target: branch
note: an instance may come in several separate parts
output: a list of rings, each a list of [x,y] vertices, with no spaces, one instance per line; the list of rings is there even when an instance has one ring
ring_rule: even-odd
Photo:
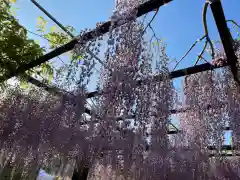
[[[214,54],[214,49],[213,45],[209,36],[207,25],[207,23],[206,16],[209,3],[207,0],[204,5],[203,11],[202,13],[203,21],[204,29],[206,37],[207,43],[209,43],[212,53],[211,52],[212,59],[214,59],[215,53]]]
[[[204,36],[199,39],[196,40],[189,49],[179,61],[178,60],[174,68],[172,69],[175,70],[176,68],[179,64],[190,52],[196,45],[197,43],[203,40],[206,36],[205,34]]]
[[[206,63],[210,63],[207,59],[202,56],[201,55],[201,59],[205,61]]]
[[[206,1],[203,8],[202,17],[203,24],[204,28],[204,32],[205,32],[203,37],[199,40],[195,41],[195,42],[185,54],[182,58],[178,61],[173,69],[174,71],[179,64],[190,52],[197,43],[201,41],[205,38],[206,38],[206,41],[203,48],[201,52],[198,56],[197,60],[195,61],[195,65],[197,65],[197,64],[201,58],[206,49],[208,44],[209,44],[211,49],[211,55],[213,60],[215,55],[214,51],[214,47],[209,36],[207,25],[206,14],[207,14],[207,10],[209,3],[210,2]]]
[[[197,65],[197,64],[202,57],[206,49],[208,44],[209,44],[211,49],[211,55],[213,60],[215,55],[214,51],[214,47],[209,36],[207,25],[207,23],[206,16],[209,3],[207,0],[204,5],[202,16],[203,20],[204,29],[206,40],[204,46],[202,50],[198,56],[197,60],[195,62],[194,66]]]
[[[161,41],[161,39],[157,37],[155,32],[151,25],[149,23],[149,27],[152,31],[154,37],[159,41]]]
[[[207,47],[208,41],[206,40],[203,48],[201,52],[198,56],[197,60],[196,60],[194,65],[195,67],[201,58],[202,58],[203,54],[205,51]]]
[[[146,13],[143,18],[141,25],[144,26],[144,23],[148,14],[149,13]]]
[[[226,20],[226,22],[230,22],[237,26],[239,28],[240,28],[240,24],[239,26],[234,20]]]
[[[159,8],[157,8],[152,18],[147,25],[143,31],[142,35],[143,34],[146,32],[146,31],[148,27],[150,27],[151,24],[155,18],[159,11]]]

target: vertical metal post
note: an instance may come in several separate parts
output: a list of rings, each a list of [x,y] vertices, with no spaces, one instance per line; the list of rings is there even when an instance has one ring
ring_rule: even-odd
[[[240,86],[240,82],[237,76],[238,72],[237,71],[237,58],[234,51],[233,46],[233,39],[227,25],[224,13],[221,2],[220,0],[211,0],[211,4],[210,5],[217,27],[224,49],[229,64],[234,77],[234,79]]]

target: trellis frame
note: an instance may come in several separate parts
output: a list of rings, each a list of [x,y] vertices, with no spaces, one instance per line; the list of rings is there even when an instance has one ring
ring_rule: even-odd
[[[232,38],[227,26],[225,17],[222,6],[220,0],[212,0],[210,5],[223,45],[228,60],[232,60],[224,63],[220,66],[215,66],[209,63],[194,66],[170,72],[168,76],[172,79],[201,72],[218,68],[224,67],[230,65],[232,72],[234,72],[236,67],[237,59],[233,49]],[[35,64],[35,65],[39,65],[42,63],[47,61],[51,57],[55,57],[61,54],[73,49],[75,45],[78,41],[74,39],[66,44],[60,47],[33,61],[29,63],[24,65],[26,70]],[[137,8],[138,10],[137,17],[141,17],[140,16],[156,9],[172,1],[173,0],[151,0],[141,5]],[[112,22],[108,21],[101,26],[93,30],[82,35],[83,39],[90,40],[94,39],[96,34],[98,36],[108,33],[111,23]],[[56,93],[61,94],[61,90],[55,87],[48,86],[45,84],[33,78],[29,77],[28,81],[38,86],[38,87],[42,87],[47,91]],[[43,8],[34,0],[31,0],[36,6],[70,36],[73,37],[64,27]],[[94,91],[87,94],[87,98],[92,98],[104,94],[104,92],[98,91]],[[161,80],[161,75],[157,75],[153,78],[157,81]],[[136,84],[140,85],[145,82],[143,80],[138,80]],[[180,111],[172,110],[171,113],[177,113]],[[86,109],[86,113],[91,114],[90,110]],[[24,71],[24,67],[23,69],[21,65],[18,69]],[[228,126],[225,130],[229,130]],[[19,71],[17,69],[16,74]]]
[[[235,76],[236,72],[236,68],[237,58],[235,54],[233,49],[232,38],[227,26],[225,17],[222,6],[220,0],[212,0],[210,6],[217,26],[227,59],[232,61],[226,61],[220,66],[215,66],[209,63],[202,64],[170,72],[168,76],[172,79],[201,72],[214,69],[223,67],[230,66],[231,70],[233,73],[235,81],[239,81]],[[167,3],[171,2],[172,0],[151,0],[143,4],[138,7],[138,11],[137,18],[144,14],[154,10]],[[82,39],[92,40],[96,34],[102,35],[108,32],[110,25],[110,20],[98,28],[84,34]],[[59,51],[65,52],[70,50],[74,48],[74,46],[77,42],[74,38],[72,41],[55,50],[36,60],[40,62],[45,60],[55,54],[57,57]],[[73,37],[73,35],[69,32],[54,18],[43,8],[34,0],[31,0],[34,4],[70,36]],[[56,93],[61,94],[61,90],[56,88],[45,85],[40,82],[30,78],[32,82],[35,82],[35,85],[40,84],[45,90]],[[87,98],[92,98],[104,94],[104,92],[98,91],[94,91],[87,94]],[[233,150],[236,148],[229,145],[223,145],[221,149],[224,150]],[[169,112],[173,114],[177,113],[184,112],[184,108],[180,110],[172,110]],[[179,132],[177,128],[176,130],[169,130],[167,134],[175,134]],[[92,111],[85,107],[85,113],[92,115]],[[157,75],[153,78],[157,81],[161,80],[161,75]],[[216,146],[208,146],[208,150],[216,150]],[[137,85],[141,85],[145,81],[143,80],[137,81]],[[223,129],[226,130],[231,130],[231,127],[228,126]],[[115,119],[118,120],[123,120],[123,116]],[[222,156],[231,156],[233,155],[226,154]],[[136,116],[132,115],[132,116],[128,118],[133,118]],[[83,125],[89,122],[82,122]]]

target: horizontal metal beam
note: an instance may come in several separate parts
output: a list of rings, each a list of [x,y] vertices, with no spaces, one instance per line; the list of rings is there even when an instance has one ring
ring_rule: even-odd
[[[215,66],[209,63],[205,63],[203,64],[202,64],[186,68],[170,72],[169,75],[170,79],[172,79],[182,77],[188,75],[194,74],[205,71],[210,70],[216,69],[222,67],[228,66],[229,65],[228,63],[224,63],[220,66]],[[91,98],[104,94],[104,92],[102,91],[94,91],[87,94],[87,98]],[[155,81],[160,81],[164,78],[160,75],[156,75],[154,78]],[[146,79],[144,80],[139,80],[137,81],[137,85],[140,85],[149,80]]]
[[[239,157],[240,155],[240,153],[229,154],[227,153],[221,153],[218,155],[215,153],[211,153],[210,152],[209,157],[219,157],[217,156],[224,157]]]
[[[36,59],[31,61],[32,62],[22,64],[15,70],[10,72],[4,76],[0,78],[0,82],[2,82],[13,77],[25,72],[25,71],[29,70],[46,62],[53,58],[54,58],[60,55],[73,49],[74,49],[75,45],[79,43],[77,39],[73,39],[73,40],[66,44]],[[171,2],[173,0],[151,0],[144,3],[137,7],[137,17],[139,17],[162,6],[167,3]],[[111,21],[107,21],[99,27],[82,35],[82,39],[86,41],[92,40],[107,33],[109,30],[111,25]],[[122,24],[117,25],[121,27]]]
[[[28,76],[26,75],[25,79],[30,83],[40,88],[42,88],[48,92],[57,96],[61,96],[65,93],[68,93],[64,91],[59,88],[52,86],[50,86],[30,76]],[[85,108],[84,112],[90,115],[92,115],[92,114],[91,110],[85,107]]]
[[[223,151],[219,154],[222,156],[238,156],[240,155],[239,151],[233,154],[231,153],[224,152],[224,150],[233,151],[233,150],[237,150],[237,148],[233,146],[229,145],[222,145],[220,149],[220,151]],[[217,153],[213,151],[215,151],[219,149],[215,147],[217,146],[207,146],[207,148],[209,151],[209,155],[212,156],[216,156]],[[182,150],[186,151],[190,151],[193,150],[189,147],[187,147]],[[146,145],[145,147],[146,151],[150,150],[150,145]],[[173,147],[172,149],[174,149]]]
[[[240,153],[209,153],[208,156],[209,158],[216,157],[239,157],[240,155]],[[107,151],[107,155],[108,153],[108,151],[106,150],[104,150],[101,152],[101,156],[102,156],[106,153],[104,152]],[[146,149],[146,153],[147,152],[151,150],[147,149],[148,148],[150,147],[146,147],[145,151]],[[120,155],[125,152],[118,152],[119,156]],[[123,150],[115,149],[116,152],[116,150],[121,151],[125,151]],[[186,151],[191,151],[191,149],[187,149]],[[113,150],[109,150],[110,152]]]
[[[42,88],[48,92],[54,94],[58,95],[62,95],[62,93],[59,88],[53,87],[46,84],[28,75],[25,76],[26,81],[40,88]]]
[[[221,149],[219,149],[223,151],[224,150],[237,150],[237,147],[236,146],[228,145],[225,145],[221,146]],[[208,146],[208,149],[211,150],[215,150],[218,149],[214,146]]]

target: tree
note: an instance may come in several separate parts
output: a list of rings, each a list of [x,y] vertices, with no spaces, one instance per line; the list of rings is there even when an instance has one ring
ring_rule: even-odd
[[[9,71],[13,71],[17,68],[23,63],[29,62],[38,57],[42,56],[45,50],[38,45],[34,40],[28,38],[27,31],[24,27],[20,25],[17,19],[12,15],[11,10],[11,4],[5,0],[0,2],[0,52],[1,66],[0,64],[1,72],[1,77],[9,73]],[[40,66],[37,71],[32,70],[25,73],[29,75],[33,75],[37,73],[41,75],[52,77],[53,73],[52,69],[49,65],[49,63],[46,63]],[[22,85],[26,82],[23,74],[18,77]]]
[[[19,67],[22,63],[26,63],[31,61],[43,55],[46,50],[44,47],[40,47],[40,45],[32,39],[28,39],[28,33],[32,33],[25,28],[19,24],[18,20],[13,16],[13,12],[11,6],[15,1],[8,2],[7,0],[0,1],[0,13],[1,11],[0,20],[0,46],[1,72],[0,76],[6,75],[9,71],[13,71]],[[20,85],[23,87],[27,87],[28,83],[25,79],[25,75],[30,75],[36,78],[40,79],[45,83],[50,84],[53,82],[54,74],[54,70],[56,70],[59,76],[63,76],[64,73],[72,71],[71,66],[76,66],[79,64],[78,62],[82,57],[78,55],[76,58],[73,53],[69,53],[70,65],[68,62],[58,69],[54,68],[54,66],[50,62],[44,63],[38,67],[35,68],[18,77],[18,80],[20,80]],[[37,17],[38,23],[37,30],[40,34],[33,33],[49,41],[49,49],[53,49],[66,43],[72,39],[66,33],[60,30],[55,26],[51,27],[49,32],[46,28],[47,22],[43,17]],[[65,26],[70,32],[75,33],[74,27],[69,26]],[[6,86],[6,83],[2,83],[2,87]],[[74,65],[71,64],[74,63]]]

